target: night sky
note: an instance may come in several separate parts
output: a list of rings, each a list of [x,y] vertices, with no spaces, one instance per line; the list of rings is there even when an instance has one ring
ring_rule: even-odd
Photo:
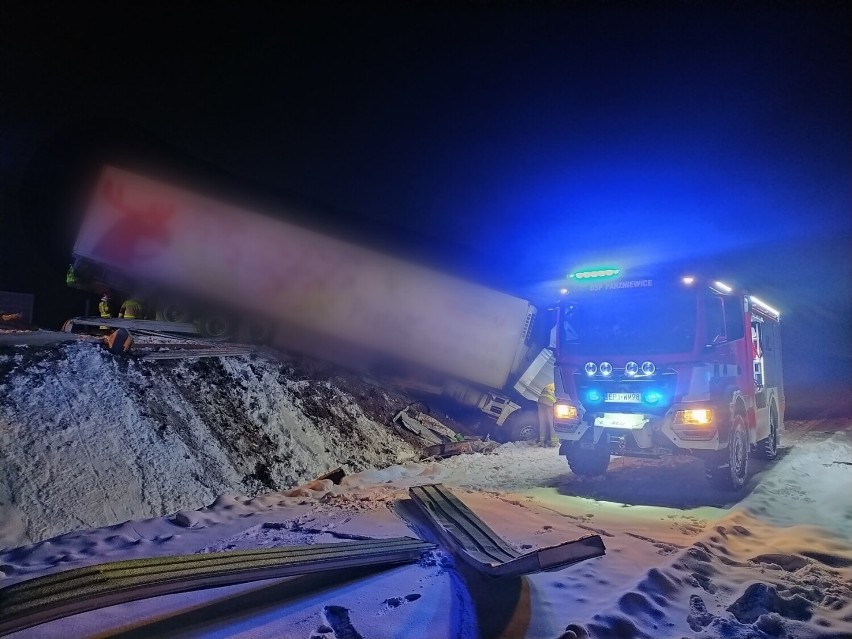
[[[789,402],[802,413],[852,410],[852,68],[848,40],[851,14],[841,2],[733,3],[608,3],[388,4],[310,3],[295,11],[284,3],[205,3],[181,8],[155,3],[63,6],[34,2],[0,4],[0,289],[36,294],[36,321],[48,328],[81,311],[83,294],[63,287],[73,224],[69,190],[86,164],[106,155],[143,153],[153,163],[186,167],[251,200],[298,209],[297,220],[546,304],[553,299],[567,272],[602,263],[636,269],[671,260],[748,288],[783,312]]]

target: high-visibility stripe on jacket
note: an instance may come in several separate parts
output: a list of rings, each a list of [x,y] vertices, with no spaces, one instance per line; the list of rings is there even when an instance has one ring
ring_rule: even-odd
[[[124,319],[134,319],[141,318],[142,312],[142,307],[140,303],[130,298],[129,300],[125,301],[122,307],[122,315]]]
[[[108,302],[102,300],[99,304],[99,313],[102,318],[107,318],[111,317],[110,309]]]

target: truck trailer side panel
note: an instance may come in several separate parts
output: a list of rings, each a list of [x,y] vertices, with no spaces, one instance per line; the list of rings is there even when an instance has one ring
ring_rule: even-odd
[[[525,300],[425,269],[284,221],[250,211],[113,167],[104,167],[90,200],[74,249],[75,256],[171,290],[191,292],[198,297],[268,317],[363,347],[491,388],[502,388],[517,362],[520,344],[526,337],[529,304]]]

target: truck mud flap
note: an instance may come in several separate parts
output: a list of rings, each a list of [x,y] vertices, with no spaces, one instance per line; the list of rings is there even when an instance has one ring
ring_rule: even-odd
[[[113,605],[156,596],[315,572],[327,571],[364,566],[375,566],[416,562],[424,552],[435,548],[434,544],[407,537],[294,546],[257,550],[231,551],[120,561],[73,569],[25,581],[0,589],[0,636],[64,617]]]
[[[605,554],[605,547],[600,535],[591,535],[524,554],[517,552],[447,489],[440,484],[411,487],[408,492],[416,506],[426,517],[443,542],[447,544],[458,557],[479,572],[496,577],[515,576],[537,572],[558,570],[576,563]]]

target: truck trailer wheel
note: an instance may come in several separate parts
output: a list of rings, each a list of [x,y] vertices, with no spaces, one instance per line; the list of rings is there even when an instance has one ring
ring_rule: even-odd
[[[538,441],[539,435],[539,429],[538,414],[537,410],[518,410],[509,416],[504,427],[507,427],[508,441]]]
[[[187,307],[177,303],[164,303],[157,308],[156,313],[156,319],[159,321],[180,323],[191,322],[192,318],[190,313]]]
[[[611,458],[609,446],[608,436],[605,432],[596,444],[589,441],[582,440],[573,442],[570,446],[565,457],[572,472],[579,476],[589,477],[605,474]]]
[[[769,436],[762,440],[758,441],[754,450],[754,456],[761,459],[772,460],[776,458],[778,453],[779,431],[779,420],[777,410],[773,403],[770,413],[770,431]]]
[[[230,318],[224,315],[220,315],[216,314],[205,317],[201,320],[201,332],[205,337],[223,339],[230,337],[234,329],[234,323]]]
[[[706,460],[705,465],[705,474],[708,481],[712,486],[727,490],[739,490],[745,485],[748,472],[749,446],[744,417],[740,414],[734,416],[728,447],[717,455]]]

